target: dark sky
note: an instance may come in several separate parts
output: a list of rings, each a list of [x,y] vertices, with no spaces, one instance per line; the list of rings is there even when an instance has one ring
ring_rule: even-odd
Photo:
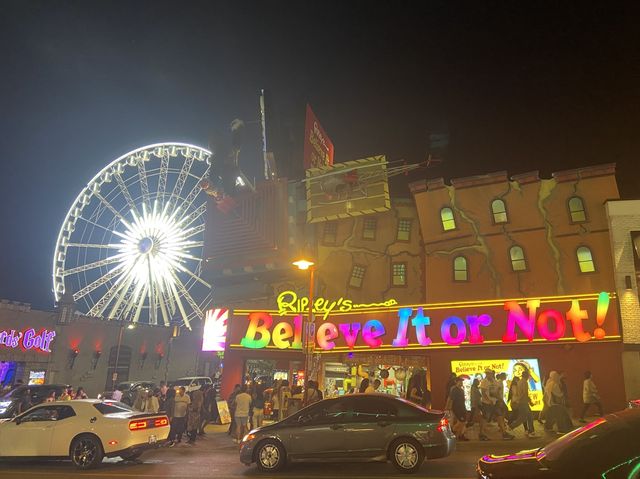
[[[280,122],[302,128],[305,101],[310,103],[335,145],[337,162],[378,154],[415,163],[425,158],[427,132],[447,127],[452,139],[446,163],[421,175],[454,177],[506,169],[512,174],[539,168],[544,176],[561,169],[617,161],[622,195],[631,198],[639,197],[640,119],[640,35],[636,25],[639,12],[601,2],[530,2],[535,8],[523,8],[524,2],[381,2],[365,1],[280,2],[110,1],[0,1],[0,297],[52,307],[51,258],[58,229],[72,200],[88,180],[109,161],[137,147],[164,140],[186,141],[206,146],[210,130],[224,128],[233,118],[255,119],[258,89],[270,89]],[[408,196],[407,187],[395,185],[394,194]]]

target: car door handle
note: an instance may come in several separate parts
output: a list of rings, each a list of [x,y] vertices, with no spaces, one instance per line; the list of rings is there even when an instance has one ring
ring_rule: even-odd
[[[97,417],[91,417],[90,419],[90,423],[95,423],[97,421]]]
[[[343,427],[343,425],[339,424],[334,424],[329,427],[333,430],[342,429]]]

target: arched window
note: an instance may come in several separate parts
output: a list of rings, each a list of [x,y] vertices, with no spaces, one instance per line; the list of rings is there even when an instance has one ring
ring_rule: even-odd
[[[455,220],[452,209],[448,207],[443,207],[440,212],[443,229],[447,232],[456,228]]]
[[[514,246],[510,248],[510,257],[513,271],[523,271],[527,269],[526,261],[523,249],[519,246]]]
[[[595,267],[591,250],[587,247],[583,246],[577,249],[576,251],[579,268],[582,273],[595,272]]]
[[[574,196],[569,199],[568,204],[570,213],[571,221],[575,223],[580,222],[586,221],[586,214],[583,201],[580,197]]]
[[[468,281],[468,276],[467,261],[464,256],[459,256],[454,259],[453,265],[454,273],[454,281]]]
[[[504,201],[500,199],[494,199],[491,204],[491,208],[493,216],[494,223],[498,224],[501,223],[507,223],[508,219],[506,210],[506,206]]]

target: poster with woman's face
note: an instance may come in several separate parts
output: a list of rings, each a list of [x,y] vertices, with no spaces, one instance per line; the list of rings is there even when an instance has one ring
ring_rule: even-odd
[[[524,371],[529,370],[529,396],[533,405],[530,407],[534,411],[538,411],[542,410],[543,402],[542,404],[543,391],[539,366],[538,359],[500,359],[496,360],[475,360],[451,361],[451,369],[456,375],[465,377],[463,384],[468,410],[471,406],[470,401],[470,390],[474,379],[484,380],[484,370],[489,369],[493,369],[497,375],[504,372],[508,378],[504,382],[504,400],[508,405],[508,391],[514,377],[521,378]]]

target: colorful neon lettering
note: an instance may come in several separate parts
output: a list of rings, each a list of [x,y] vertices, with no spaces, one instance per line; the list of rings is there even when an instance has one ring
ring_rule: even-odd
[[[601,292],[598,297],[596,322],[598,326],[594,331],[594,335],[596,339],[603,339],[606,335],[605,331],[602,327],[605,320],[609,305],[609,295],[605,292]]]
[[[408,344],[407,332],[409,319],[413,311],[413,308],[400,308],[398,311],[398,318],[399,318],[397,334],[396,338],[392,342],[393,347],[406,347]]]
[[[379,320],[368,320],[364,325],[362,330],[362,334],[364,342],[372,348],[378,348],[382,344],[382,340],[378,338],[382,336],[386,333],[384,326]]]
[[[56,335],[56,331],[51,331],[43,328],[38,332],[32,327],[21,332],[16,330],[0,331],[0,345],[9,348],[15,348],[19,347],[24,351],[29,351],[33,350],[45,353],[51,353],[51,344]]]
[[[263,312],[258,312],[254,313],[250,313],[248,319],[250,323],[247,329],[245,336],[241,341],[241,345],[247,348],[256,349],[260,349],[265,347],[269,344],[271,337],[269,330],[273,322],[271,315]],[[256,334],[260,334],[260,338],[256,339]]]
[[[573,300],[572,305],[570,309],[567,313],[567,319],[571,322],[573,334],[577,341],[582,342],[588,341],[592,339],[591,335],[583,330],[583,320],[588,319],[588,311],[580,309],[580,305],[578,300]]]
[[[361,323],[344,323],[339,325],[339,329],[342,334],[349,349],[353,349],[355,345],[361,326]]]
[[[419,344],[423,346],[428,346],[432,342],[426,333],[425,326],[430,325],[430,317],[424,315],[423,308],[418,308],[416,315],[412,320],[412,324],[416,330],[416,334]]]
[[[272,340],[274,345],[279,349],[286,349],[290,347],[290,342],[291,341],[287,340],[293,336],[293,330],[292,326],[288,323],[284,322],[280,322],[274,327],[272,335]]]
[[[470,338],[469,342],[472,344],[481,344],[485,341],[480,331],[480,326],[488,327],[492,323],[492,319],[490,315],[486,314],[482,314],[478,316],[467,316],[467,321],[469,325]]]
[[[536,321],[536,313],[537,309],[540,305],[540,300],[527,300],[528,318],[524,313],[520,305],[514,301],[509,301],[505,303],[504,308],[508,312],[507,325],[507,330],[502,338],[503,342],[515,342],[517,339],[517,335],[515,331],[516,325],[523,331],[524,335],[529,341],[533,341]]]
[[[466,338],[467,334],[466,325],[464,321],[460,318],[456,316],[451,316],[444,320],[441,327],[441,334],[443,339],[447,344],[452,345],[458,345],[462,343]],[[451,330],[452,326],[456,326],[456,335],[455,337],[451,335]]]
[[[339,335],[338,329],[335,324],[327,322],[319,326],[318,330],[316,335],[318,344],[323,350],[331,350],[335,347],[335,343],[332,339],[336,339]]]

